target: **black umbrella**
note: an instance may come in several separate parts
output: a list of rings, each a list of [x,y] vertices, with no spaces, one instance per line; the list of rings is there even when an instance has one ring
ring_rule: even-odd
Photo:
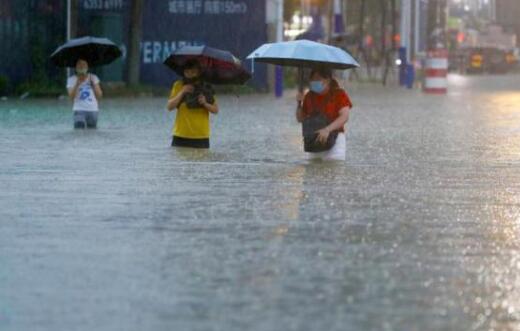
[[[63,67],[75,67],[76,63],[79,59],[83,59],[87,61],[90,66],[99,66],[108,64],[121,57],[122,53],[119,47],[109,39],[105,38],[97,38],[88,36],[83,38],[72,39],[63,45],[57,48],[55,52],[51,56],[51,60],[56,66]]]
[[[200,63],[202,71],[202,79],[208,83],[217,84],[243,84],[251,78],[251,74],[242,66],[241,61],[232,54],[230,52],[205,46],[184,46],[168,57],[163,63],[174,71],[180,76],[183,76],[184,67],[189,60],[196,59]]]

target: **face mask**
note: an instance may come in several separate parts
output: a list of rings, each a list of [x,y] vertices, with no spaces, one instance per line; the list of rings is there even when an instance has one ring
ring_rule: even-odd
[[[76,73],[80,75],[86,75],[88,73],[88,69],[84,68],[80,69],[76,69]]]
[[[310,90],[313,92],[320,94],[325,90],[325,87],[322,81],[311,81],[310,84]]]

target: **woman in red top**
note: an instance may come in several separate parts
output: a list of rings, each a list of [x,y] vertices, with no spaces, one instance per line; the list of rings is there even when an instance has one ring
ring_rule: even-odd
[[[325,68],[316,68],[312,70],[310,77],[310,91],[304,95],[298,94],[297,99],[299,105],[296,112],[296,118],[300,123],[309,116],[316,110],[326,116],[329,121],[329,125],[317,131],[317,141],[325,143],[333,131],[338,130],[339,132],[334,146],[328,151],[316,153],[309,153],[312,158],[320,158],[326,160],[345,160],[346,147],[345,132],[344,126],[348,122],[350,109],[352,108],[352,104],[348,95],[339,85],[332,75],[332,70]]]

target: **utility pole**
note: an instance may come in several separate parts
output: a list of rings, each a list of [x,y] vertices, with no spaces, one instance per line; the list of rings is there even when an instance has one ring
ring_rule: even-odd
[[[276,42],[283,42],[284,38],[284,34],[283,17],[284,13],[283,6],[283,0],[276,0]],[[283,96],[283,68],[280,66],[275,66],[275,95],[279,98]]]
[[[344,32],[347,32],[348,18],[348,5],[349,1],[347,0],[343,0],[341,3],[341,11],[343,22]]]
[[[420,51],[420,45],[421,33],[420,29],[422,16],[421,5],[421,0],[415,0],[414,7],[415,5],[414,24],[414,57],[417,57],[417,55]]]
[[[79,0],[67,0],[67,26],[66,37],[67,41],[71,39],[76,37],[77,33],[78,13],[79,6],[78,1]]]
[[[140,46],[142,35],[142,24],[143,0],[131,0],[131,21],[129,35],[129,47],[127,67],[128,80],[128,84],[132,86],[138,85],[140,81],[140,61],[141,57],[140,50]]]
[[[300,0],[300,27],[299,25],[300,30],[303,30],[303,18],[305,14],[304,13],[305,7],[304,9],[305,3],[304,5],[304,0]]]
[[[334,16],[334,34],[340,34],[344,32],[344,24],[342,6],[342,1],[340,0],[333,0],[334,2],[333,6]]]
[[[79,5],[78,2],[80,0],[67,0],[67,11],[66,34],[66,42],[73,38],[77,37],[78,14]],[[67,79],[71,74],[71,69],[67,67],[66,74]]]
[[[276,24],[276,41],[278,42],[282,42],[284,38],[284,30],[283,21],[284,9],[283,11],[284,5],[284,0],[277,0],[276,3],[276,13],[277,11],[276,17],[277,15]]]
[[[406,56],[408,62],[411,58],[411,49],[412,45],[411,40],[411,27],[412,9],[412,5],[411,0],[401,0],[401,11],[400,20],[401,18],[400,25],[401,47],[406,48]]]
[[[266,21],[268,28],[268,38],[269,42],[282,42],[284,39],[283,12],[283,0],[267,0],[266,3],[267,6],[266,11]],[[283,68],[280,66],[274,66],[274,69],[268,68],[268,85],[269,89],[274,91],[276,97],[283,97]]]
[[[328,2],[327,0],[327,16],[328,18],[327,23],[328,21],[327,35],[326,39],[329,44],[331,43],[335,28],[334,25],[335,23],[334,6],[333,0],[329,0]]]

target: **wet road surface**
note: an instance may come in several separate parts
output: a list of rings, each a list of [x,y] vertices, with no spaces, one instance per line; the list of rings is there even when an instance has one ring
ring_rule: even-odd
[[[69,103],[55,100],[9,101],[0,105],[0,330],[17,330],[285,330],[520,330],[520,76],[484,77],[451,76],[448,96],[426,96],[417,91],[358,84],[348,89],[355,104],[347,130],[347,161],[339,163],[307,162],[302,152],[299,127],[294,121],[294,95],[289,93],[279,101],[268,95],[220,97],[221,113],[213,119],[212,149],[208,152],[171,149],[169,135],[173,116],[164,112],[164,99],[115,99],[103,101],[98,131],[73,131]]]

